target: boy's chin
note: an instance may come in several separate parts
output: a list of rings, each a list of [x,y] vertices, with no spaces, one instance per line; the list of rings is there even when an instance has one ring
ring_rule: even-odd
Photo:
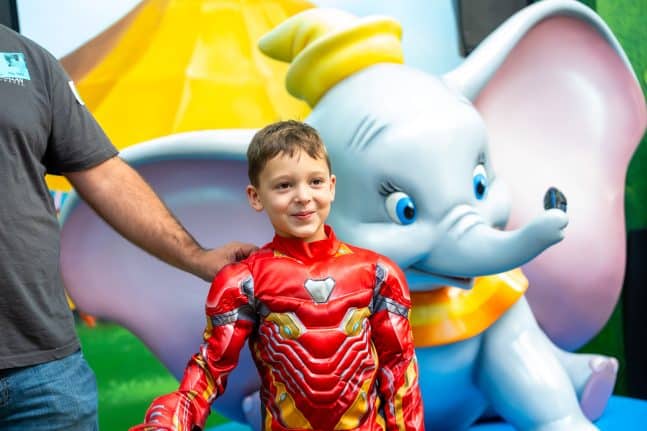
[[[307,227],[290,229],[282,231],[284,232],[278,235],[301,240],[307,242],[317,241],[318,240],[325,239],[326,237],[323,226],[314,228]]]

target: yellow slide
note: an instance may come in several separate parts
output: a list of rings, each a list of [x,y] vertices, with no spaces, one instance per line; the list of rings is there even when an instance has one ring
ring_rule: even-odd
[[[225,128],[255,128],[280,119],[291,118],[303,119],[308,115],[309,107],[286,93],[284,82],[287,64],[272,60],[260,53],[256,46],[259,38],[286,18],[314,5],[302,0],[145,0],[121,20],[61,61],[75,81],[81,96],[116,146],[121,149],[142,141],[179,132]],[[51,177],[47,179],[50,189],[63,192],[71,188],[63,177]]]

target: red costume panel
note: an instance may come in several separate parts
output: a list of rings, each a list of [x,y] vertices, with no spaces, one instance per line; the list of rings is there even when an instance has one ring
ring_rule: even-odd
[[[423,414],[411,328],[408,319],[410,299],[404,276],[398,267],[386,258],[375,253],[339,242],[330,228],[326,227],[327,239],[310,243],[276,236],[273,241],[242,262],[225,267],[214,280],[206,303],[207,325],[201,350],[190,359],[178,392],[155,399],[145,418],[152,429],[165,425],[181,431],[204,425],[212,401],[225,390],[228,375],[237,364],[240,350],[247,340],[262,381],[263,431],[306,430],[419,431],[424,429]]]

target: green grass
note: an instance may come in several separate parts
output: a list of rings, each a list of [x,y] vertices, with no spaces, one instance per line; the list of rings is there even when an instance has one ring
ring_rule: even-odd
[[[84,354],[96,374],[99,391],[99,421],[101,431],[123,431],[142,421],[145,412],[153,398],[177,389],[178,382],[139,340],[127,330],[118,325],[100,322],[95,328],[89,328],[83,324],[76,325],[81,340]],[[213,412],[206,426],[214,426],[227,420],[221,416]]]
[[[630,60],[642,89],[643,93],[647,93],[647,26],[645,26],[645,14],[647,10],[647,0],[596,0],[596,8],[598,13],[613,31]],[[632,159],[628,170],[626,182],[626,197],[625,206],[626,212],[627,230],[647,228],[647,202],[644,198],[647,194],[647,177],[643,174],[647,168],[647,136],[644,136]]]

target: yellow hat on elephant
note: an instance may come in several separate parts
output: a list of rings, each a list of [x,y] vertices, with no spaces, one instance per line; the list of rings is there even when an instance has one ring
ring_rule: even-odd
[[[306,101],[310,106],[315,106],[324,93],[338,82],[358,71],[377,63],[404,63],[401,41],[402,30],[399,22],[387,17],[375,17],[358,18],[346,12],[333,9],[318,8],[305,11],[289,18],[259,40],[259,47],[262,52],[275,59],[286,62],[292,62],[286,75],[286,86],[289,93],[296,97]]]

